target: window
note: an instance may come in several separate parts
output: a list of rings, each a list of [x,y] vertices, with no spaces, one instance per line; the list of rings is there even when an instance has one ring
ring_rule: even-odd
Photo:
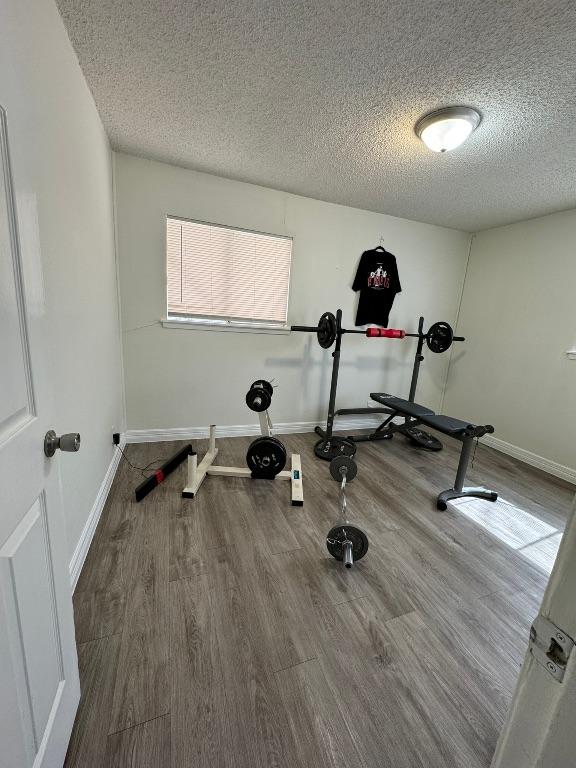
[[[292,245],[292,238],[232,228],[224,226],[167,217],[167,300],[168,320],[172,319],[226,326],[245,325],[282,327],[286,324]]]

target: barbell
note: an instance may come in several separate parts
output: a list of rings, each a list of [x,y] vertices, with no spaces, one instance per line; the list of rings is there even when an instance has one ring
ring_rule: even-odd
[[[402,329],[371,327],[365,330],[340,328],[340,334],[348,333],[361,334],[369,338],[396,338],[401,339],[407,337],[422,338],[433,353],[442,353],[448,350],[454,341],[465,341],[464,337],[454,335],[453,329],[447,322],[439,321],[432,324],[426,333],[409,333]],[[317,326],[301,326],[295,325],[291,326],[291,331],[302,332],[315,332],[320,346],[325,349],[330,348],[334,343],[339,332],[336,317],[330,312],[324,312],[319,320]]]
[[[331,528],[326,537],[326,543],[328,551],[336,560],[343,562],[346,568],[351,568],[353,563],[363,558],[367,552],[369,544],[367,536],[363,530],[349,522],[348,518],[346,494],[346,485],[356,477],[357,471],[357,465],[351,457],[342,455],[334,458],[330,464],[330,472],[333,479],[340,483],[340,522]]]

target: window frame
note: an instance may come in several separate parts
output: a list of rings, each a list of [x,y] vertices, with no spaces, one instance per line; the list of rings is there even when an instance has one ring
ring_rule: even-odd
[[[253,234],[274,238],[287,240],[291,241],[290,260],[288,271],[286,307],[286,321],[282,323],[253,319],[218,316],[214,315],[170,314],[168,310],[168,262],[167,245],[164,246],[165,283],[165,315],[161,320],[162,327],[195,330],[204,330],[231,332],[244,332],[274,334],[286,334],[290,332],[290,326],[288,322],[292,268],[294,236],[261,231],[253,229],[197,219],[188,218],[178,215],[166,214],[164,222],[164,235],[166,235],[169,220],[197,224]]]

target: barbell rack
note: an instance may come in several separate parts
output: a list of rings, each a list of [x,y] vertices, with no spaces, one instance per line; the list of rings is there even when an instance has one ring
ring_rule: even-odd
[[[414,401],[420,365],[424,358],[422,353],[424,344],[434,353],[441,353],[448,350],[453,342],[465,341],[465,337],[454,335],[452,329],[448,323],[441,321],[433,324],[425,334],[424,329],[424,318],[420,316],[417,333],[408,332],[403,329],[371,327],[364,329],[348,329],[342,327],[342,310],[338,309],[335,315],[330,312],[324,312],[316,326],[291,325],[291,331],[316,333],[318,342],[322,348],[329,349],[335,344],[332,354],[333,361],[326,429],[316,426],[315,431],[321,438],[313,448],[317,457],[330,461],[340,455],[353,456],[356,451],[356,445],[349,439],[332,435],[335,416],[340,415],[375,413],[382,412],[380,408],[335,409],[341,349],[341,339],[344,334],[354,334],[363,335],[369,338],[417,338],[418,342],[414,362],[410,389],[409,400]],[[442,449],[442,443],[429,435],[430,445],[435,441],[437,450]]]

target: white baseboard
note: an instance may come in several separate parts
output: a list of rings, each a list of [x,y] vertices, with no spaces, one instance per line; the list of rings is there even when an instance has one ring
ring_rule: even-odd
[[[482,437],[483,443],[501,452],[571,483],[576,484],[576,469],[565,466],[535,454],[490,435]],[[139,430],[128,430],[124,436],[126,443],[134,443],[172,441],[207,438],[209,427],[197,427]],[[382,421],[378,416],[365,415],[354,418],[338,418],[335,425],[337,432],[374,428]],[[250,436],[260,434],[259,424],[249,424],[247,425],[216,425],[216,437]],[[274,424],[274,434],[284,434],[313,432],[318,422],[288,422]]]
[[[555,462],[497,438],[492,435],[487,435],[482,438],[482,443],[487,445],[499,451],[566,481],[576,485],[576,469]]]
[[[125,433],[126,443],[156,442],[208,438],[209,426],[198,427],[139,430],[130,430]],[[349,418],[338,418],[335,423],[335,429],[339,432],[373,428],[379,424],[383,419],[368,415],[363,417]],[[250,424],[248,425],[229,425],[225,426],[217,425],[216,430],[216,437],[250,436],[261,434],[259,424]],[[284,434],[312,432],[320,422],[301,422],[275,423],[273,427],[274,433],[280,435]]]
[[[85,525],[80,537],[69,565],[70,576],[73,592],[75,588],[104,506],[118,466],[121,459],[121,454],[119,450],[115,450],[113,457],[108,467]],[[125,446],[125,440],[121,435],[120,447]]]

